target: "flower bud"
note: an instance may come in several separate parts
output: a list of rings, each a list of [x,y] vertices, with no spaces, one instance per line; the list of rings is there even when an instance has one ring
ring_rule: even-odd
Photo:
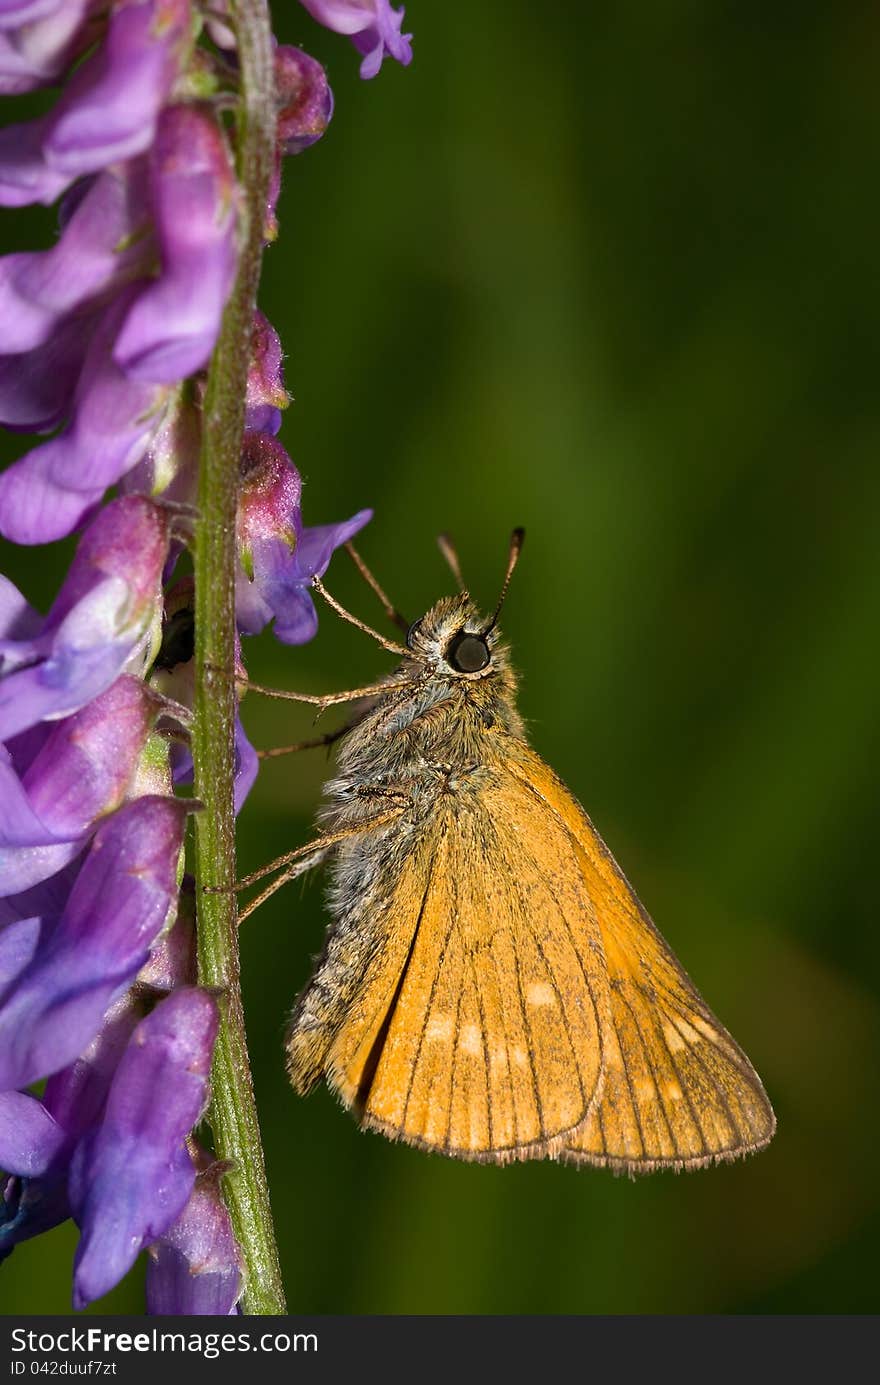
[[[291,398],[283,383],[282,350],[279,336],[262,312],[255,310],[251,342],[251,356],[246,389],[246,430],[277,435],[281,424],[281,411],[288,407]]]
[[[241,483],[237,521],[237,535],[240,559],[245,570],[252,579],[254,572],[254,547],[267,539],[280,540],[293,551],[296,544],[300,518],[301,479],[282,445],[273,438],[263,433],[246,433],[243,441],[240,469]]]
[[[333,96],[322,65],[301,49],[287,45],[279,45],[274,52],[275,79],[279,105],[278,120],[278,140],[283,154],[297,154],[316,142],[325,131],[333,114]]]

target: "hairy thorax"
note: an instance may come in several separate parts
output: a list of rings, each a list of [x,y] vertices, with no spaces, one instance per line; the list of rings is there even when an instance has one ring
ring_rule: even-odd
[[[325,831],[368,820],[397,805],[415,822],[430,812],[452,807],[448,801],[451,795],[471,796],[483,774],[491,773],[510,751],[511,741],[521,741],[524,727],[514,705],[515,681],[501,649],[495,652],[492,672],[478,681],[455,680],[427,671],[420,675],[405,663],[389,680],[389,691],[367,706],[341,744],[336,776],[325,785],[325,801],[319,818]]]

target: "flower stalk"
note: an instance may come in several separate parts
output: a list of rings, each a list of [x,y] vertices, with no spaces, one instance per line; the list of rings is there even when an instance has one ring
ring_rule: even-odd
[[[236,896],[230,891],[235,879],[234,736],[236,705],[234,676],[235,632],[236,511],[248,365],[277,135],[271,23],[266,0],[236,0],[233,7],[240,66],[240,103],[238,113],[238,175],[245,194],[242,241],[236,284],[225,310],[219,337],[210,365],[204,408],[195,555],[196,682],[193,738],[194,790],[205,809],[196,815],[194,860],[198,906],[198,975],[200,984],[220,989],[221,1019],[212,1068],[212,1097],[207,1116],[213,1132],[216,1157],[229,1166],[224,1178],[224,1196],[243,1258],[245,1285],[242,1307],[248,1314],[273,1315],[286,1312],[252,1083],[241,999]],[[220,887],[221,892],[204,894],[204,886]]]

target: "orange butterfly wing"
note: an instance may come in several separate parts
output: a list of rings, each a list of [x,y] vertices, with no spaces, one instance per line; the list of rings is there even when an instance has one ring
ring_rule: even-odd
[[[540,758],[528,750],[510,765],[513,773],[544,808],[564,824],[576,846],[581,877],[599,923],[610,985],[611,1019],[604,1037],[605,1061],[601,1096],[582,1127],[566,1141],[560,1157],[565,1161],[608,1166],[634,1173],[665,1167],[688,1168],[734,1158],[767,1145],[775,1130],[775,1118],[759,1077],[743,1052],[708,1008],[645,912],[584,811]]]
[[[590,1115],[600,1095],[603,1070],[602,1038],[610,1023],[610,1000],[598,929],[569,832],[558,819],[512,776],[496,769],[480,769],[481,783],[466,784],[436,811],[401,872],[381,927],[382,936],[344,1021],[331,1043],[325,1065],[325,1077],[366,1126],[421,1147],[463,1158],[498,1162],[553,1154]]]

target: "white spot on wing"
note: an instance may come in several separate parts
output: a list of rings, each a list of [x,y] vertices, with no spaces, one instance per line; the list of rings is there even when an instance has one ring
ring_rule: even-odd
[[[687,1020],[682,1017],[678,1016],[675,1020],[676,1027],[687,1044],[695,1044],[701,1042],[701,1037],[697,1030]]]
[[[544,982],[532,982],[526,988],[526,998],[529,1004],[535,1006],[547,1006],[556,1004],[556,998],[551,986]]]
[[[479,1028],[474,1024],[466,1024],[461,1027],[459,1042],[459,1046],[462,1052],[475,1056],[482,1055],[482,1038]]]
[[[425,1031],[425,1040],[431,1042],[448,1041],[452,1032],[452,1019],[450,1015],[442,1014],[434,1017],[429,1021]]]

